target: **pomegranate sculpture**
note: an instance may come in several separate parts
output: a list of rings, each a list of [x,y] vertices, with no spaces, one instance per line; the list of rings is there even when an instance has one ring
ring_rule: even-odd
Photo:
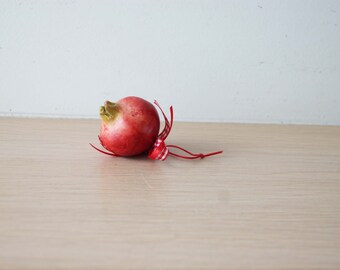
[[[134,156],[146,153],[150,159],[165,160],[170,155],[186,159],[194,159],[201,158],[222,153],[224,151],[219,151],[206,154],[194,154],[183,148],[175,145],[166,145],[165,141],[171,130],[173,123],[173,108],[170,106],[170,122],[156,100],[154,103],[161,111],[165,121],[164,129],[159,134],[160,124],[160,119],[156,107],[149,102],[141,98],[133,96],[129,96],[119,100],[115,103],[107,101],[100,108],[100,116],[102,120],[101,124],[100,133],[98,137],[101,144],[108,152],[102,150],[91,144],[90,145],[97,150],[102,153],[113,156],[122,157]],[[177,154],[169,150],[169,148],[175,148],[189,154],[185,156]]]

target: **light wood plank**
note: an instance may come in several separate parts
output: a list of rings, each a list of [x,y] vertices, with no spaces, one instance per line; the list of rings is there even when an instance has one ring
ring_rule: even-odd
[[[0,269],[227,269],[335,269],[340,267],[340,127],[189,123],[176,123],[166,142],[179,145],[196,152],[205,152],[223,149],[225,154],[201,160],[189,161],[169,157],[165,162],[149,160],[145,157],[131,158],[115,158],[103,155],[90,148],[88,142],[97,142],[99,120],[70,120],[14,118],[0,118]]]

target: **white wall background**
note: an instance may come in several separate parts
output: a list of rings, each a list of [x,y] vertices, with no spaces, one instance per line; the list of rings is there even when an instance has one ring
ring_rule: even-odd
[[[128,95],[136,95],[150,100],[157,99],[164,108],[175,105],[175,120],[276,123],[340,124],[340,0],[274,0],[186,1],[182,0],[157,1],[100,1],[76,0],[28,1],[0,0],[0,114],[19,116],[97,117],[98,107],[107,99],[114,101]]]

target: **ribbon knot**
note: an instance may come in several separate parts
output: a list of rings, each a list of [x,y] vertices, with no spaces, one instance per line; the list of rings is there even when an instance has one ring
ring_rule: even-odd
[[[201,153],[197,155],[199,158],[203,159],[205,156],[203,153]]]
[[[165,143],[163,139],[158,138],[151,149],[150,150],[148,154],[148,156],[150,159],[165,160],[167,157],[169,153],[169,149],[167,148]]]

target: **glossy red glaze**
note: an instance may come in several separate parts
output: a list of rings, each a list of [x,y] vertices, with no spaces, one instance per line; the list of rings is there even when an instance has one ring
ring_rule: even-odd
[[[106,121],[102,120],[99,138],[103,146],[108,150],[120,156],[134,156],[148,151],[152,146],[156,140],[159,132],[160,124],[159,114],[153,104],[141,98],[131,96],[119,100],[116,104],[116,111],[112,120]]]

